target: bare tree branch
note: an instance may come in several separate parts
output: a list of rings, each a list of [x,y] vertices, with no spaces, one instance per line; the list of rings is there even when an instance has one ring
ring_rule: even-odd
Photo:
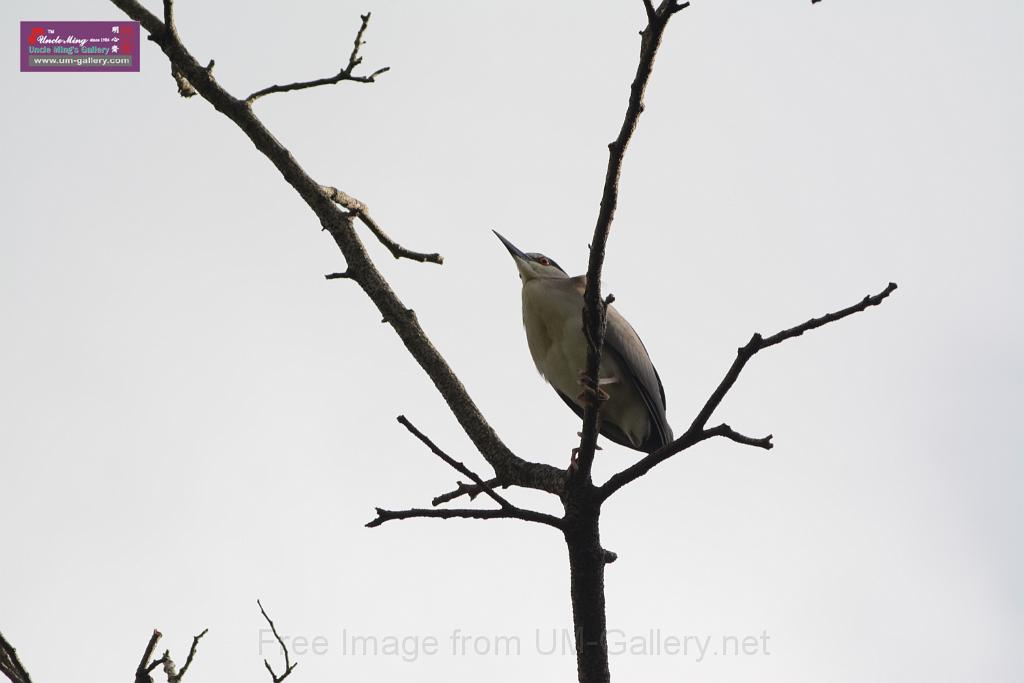
[[[602,400],[597,390],[600,361],[603,346],[608,302],[601,300],[601,277],[607,240],[617,206],[620,176],[625,153],[644,108],[643,98],[663,35],[671,16],[690,4],[665,0],[655,9],[650,0],[645,0],[644,5],[647,12],[648,24],[641,34],[640,58],[631,88],[625,115],[617,137],[609,146],[609,157],[598,217],[590,247],[590,253],[584,297],[583,325],[588,344],[586,372],[588,401],[584,410],[583,425],[575,478],[582,485],[589,485],[599,429],[599,413]]]
[[[403,414],[396,419],[401,424],[411,433],[428,447],[433,453],[462,474],[470,478],[480,489],[484,493],[498,503],[502,508],[509,509],[516,508],[509,501],[497,493],[484,481],[461,462],[457,461],[445,453],[413,425]]]
[[[708,437],[713,436],[721,436],[729,439],[741,444],[769,450],[773,448],[772,440],[773,436],[769,434],[768,436],[758,438],[746,436],[734,430],[728,425],[723,423],[713,428],[703,431],[704,435]]]
[[[475,484],[469,485],[457,480],[457,489],[440,495],[432,499],[431,503],[434,507],[458,498],[464,495],[468,496],[470,500],[474,500],[483,490],[484,488]],[[499,478],[495,477],[484,482],[485,486],[494,487],[509,488]]]
[[[163,20],[167,31],[172,35],[177,35],[176,25],[174,20],[173,7],[174,0],[162,0],[163,10]]]
[[[280,683],[290,675],[297,665],[297,662],[293,663],[290,660],[290,654],[285,643],[278,633],[274,624],[262,606],[261,602],[257,600],[260,611],[264,618],[270,626],[273,634],[280,645],[284,654],[285,662],[285,670],[279,677],[274,671],[267,659],[264,659],[265,667],[271,676],[273,683]]]
[[[3,673],[11,683],[31,683],[31,679],[29,675],[18,658],[16,650],[4,636],[0,632],[0,673]]]
[[[146,669],[146,673],[148,674],[155,670],[158,667],[164,664],[167,659],[168,654],[165,650],[164,656],[163,654],[159,659],[153,661],[148,665]],[[151,676],[145,680],[152,681]]]
[[[713,413],[737,379],[747,361],[759,351],[800,335],[804,333],[879,304],[898,288],[895,283],[889,283],[885,289],[875,296],[866,296],[858,303],[818,318],[813,318],[800,325],[779,332],[766,338],[758,334],[754,334],[749,342],[737,351],[737,357],[724,378],[692,423],[691,428],[703,428]]]
[[[895,283],[889,283],[885,289],[876,295],[866,297],[856,304],[782,331],[768,337],[754,334],[748,343],[738,349],[736,358],[721,381],[684,434],[660,450],[645,457],[614,475],[599,489],[598,498],[604,500],[625,485],[637,479],[668,458],[711,436],[724,436],[740,443],[767,448],[771,447],[770,436],[763,439],[754,439],[737,434],[725,424],[707,431],[704,426],[737,380],[746,363],[758,352],[809,331],[880,304],[898,287]]]
[[[555,516],[521,508],[515,507],[495,509],[464,509],[432,508],[428,509],[416,508],[396,511],[376,508],[377,517],[365,525],[368,528],[375,528],[389,521],[415,518],[460,519],[514,519],[539,523],[562,530],[562,520]]]
[[[150,661],[156,646],[162,635],[158,630],[154,630],[153,634],[148,642],[142,658],[136,670],[135,683],[154,683],[151,674],[156,668],[161,667],[169,683],[180,683],[191,665],[195,656],[200,639],[207,634],[209,629],[205,629],[194,638],[185,663],[179,673],[168,649],[160,658]]]
[[[196,653],[198,644],[201,638],[206,635],[209,629],[205,629],[199,634],[194,636],[192,644],[185,663],[181,670],[173,678],[173,680],[169,677],[169,683],[179,683],[183,678],[191,665]]]
[[[353,74],[353,70],[362,63],[362,58],[359,54],[360,47],[364,44],[363,37],[366,30],[371,16],[369,12],[361,17],[362,23],[357,33],[347,65],[341,68],[338,73],[331,77],[282,85],[273,85],[254,92],[247,97],[245,103],[251,104],[261,97],[271,94],[293,91],[334,84],[344,81],[349,81],[363,83],[374,83],[377,76],[389,71],[390,67],[385,67],[378,69],[367,76],[357,76]]]
[[[217,82],[212,73],[199,64],[177,37],[155,16],[136,0],[110,0],[113,4],[144,27],[155,42],[201,96],[237,125],[305,201],[334,240],[346,259],[348,272],[378,308],[382,316],[395,330],[411,354],[426,372],[467,435],[502,480],[517,485],[559,494],[564,490],[566,478],[565,472],[549,465],[528,462],[518,457],[507,447],[484,417],[444,358],[432,344],[413,314],[401,301],[374,265],[352,225],[350,216],[338,209],[283,145],[267,129],[247,103],[234,97]]]
[[[387,235],[369,214],[369,210],[366,204],[331,186],[322,186],[322,190],[327,197],[339,205],[350,211],[352,215],[358,218],[391,253],[397,259],[403,258],[420,262],[443,263],[443,257],[437,253],[422,253],[409,250],[401,246]]]
[[[387,521],[420,517],[430,517],[435,518],[516,519],[540,523],[562,529],[562,520],[554,516],[517,507],[502,496],[494,491],[492,487],[462,463],[445,453],[403,416],[399,416],[397,420],[436,455],[452,467],[472,480],[477,490],[482,492],[499,504],[500,509],[469,509],[463,510],[441,509],[414,509],[399,511],[391,511],[376,507],[377,517],[365,525],[369,528],[374,528]],[[477,494],[473,493],[471,498]]]
[[[154,630],[148,642],[136,671],[135,678],[135,683],[152,683],[152,679],[150,673],[156,665],[150,666],[150,662],[157,643],[162,635],[158,630]],[[165,3],[165,13],[169,12],[170,1]]]

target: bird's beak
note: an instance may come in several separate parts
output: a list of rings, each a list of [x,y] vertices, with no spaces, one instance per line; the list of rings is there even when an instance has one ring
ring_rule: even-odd
[[[492,230],[492,231],[504,245],[517,262],[529,262],[529,258],[526,254],[516,247],[499,233]]]

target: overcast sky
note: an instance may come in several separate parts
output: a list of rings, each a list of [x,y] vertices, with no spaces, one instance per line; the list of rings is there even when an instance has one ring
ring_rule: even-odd
[[[670,423],[682,431],[752,332],[771,333],[898,283],[900,289],[882,306],[758,355],[715,416],[746,433],[776,435],[771,453],[724,442],[703,443],[622,492],[605,509],[602,541],[621,558],[606,573],[611,642],[645,642],[649,651],[611,657],[618,681],[1018,681],[1024,670],[1021,430],[1024,136],[1024,5],[1003,1],[704,0],[676,17],[668,31],[626,167],[605,270],[605,286],[642,336],[665,383]],[[129,680],[153,627],[181,661],[194,634],[209,626],[189,681],[267,680],[257,598],[289,637],[326,638],[327,653],[301,655],[293,681],[566,681],[574,678],[574,657],[549,651],[553,631],[571,628],[566,557],[557,532],[514,522],[412,520],[365,530],[375,506],[422,506],[459,478],[394,422],[403,413],[451,454],[489,474],[426,377],[354,284],[322,278],[345,263],[310,211],[241,133],[200,98],[179,99],[160,51],[145,42],[139,74],[20,74],[11,47],[0,80],[4,92],[0,278],[0,515],[5,530],[0,575],[0,626],[38,683]],[[410,248],[443,253],[443,267],[396,261],[366,234],[369,250],[511,448],[522,457],[565,466],[579,422],[534,371],[522,330],[517,274],[493,228],[529,251],[545,252],[573,274],[584,271],[610,142],[620,125],[644,16],[640,2],[241,2],[178,0],[179,32],[200,62],[215,58],[217,79],[239,97],[268,84],[331,75],[347,57],[361,11],[373,9],[364,65],[392,67],[374,86],[349,84],[262,99],[256,111],[312,176],[367,201],[384,228]],[[21,0],[0,4],[0,21],[12,41],[18,20],[120,19],[117,9],[101,1]],[[344,637],[403,638],[408,657],[352,655]],[[715,655],[723,636],[764,636],[768,654]],[[710,638],[707,656],[651,652],[670,638]],[[605,441],[595,473],[604,478],[638,456]],[[557,512],[557,501],[513,490],[514,501]],[[492,653],[500,637],[520,645],[520,654]]]

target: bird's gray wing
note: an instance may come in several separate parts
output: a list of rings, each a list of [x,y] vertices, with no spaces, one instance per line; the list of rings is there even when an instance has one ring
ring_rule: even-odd
[[[651,421],[651,428],[647,441],[642,445],[643,451],[652,452],[673,440],[672,429],[667,422],[665,392],[659,376],[642,341],[630,324],[610,305],[607,310],[607,327],[605,337],[605,348],[607,352],[614,355],[637,389],[647,407]]]

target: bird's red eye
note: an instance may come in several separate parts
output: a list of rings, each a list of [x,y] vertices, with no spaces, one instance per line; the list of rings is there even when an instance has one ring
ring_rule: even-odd
[[[550,265],[550,261],[545,257],[541,257],[537,260],[541,265],[546,266]]]

